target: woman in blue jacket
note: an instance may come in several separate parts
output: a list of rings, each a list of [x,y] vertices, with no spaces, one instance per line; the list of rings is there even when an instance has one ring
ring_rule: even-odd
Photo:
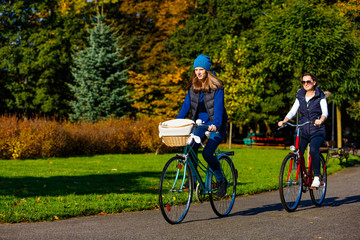
[[[208,129],[198,128],[192,133],[204,140],[206,139],[205,132],[210,131],[209,138],[203,152],[203,156],[215,174],[218,189],[217,196],[222,198],[226,193],[227,182],[220,170],[220,164],[217,158],[214,154],[215,150],[225,137],[227,125],[227,114],[224,105],[224,87],[222,82],[218,79],[213,71],[210,70],[211,62],[209,57],[204,55],[199,55],[194,61],[193,67],[194,69],[188,87],[188,92],[177,118],[185,118],[191,110],[191,119],[195,121],[200,118],[203,123],[210,126]],[[196,153],[200,145],[194,142],[193,148]]]
[[[300,116],[299,123],[303,123],[307,121],[311,121],[315,124],[308,124],[300,128],[301,134],[300,147],[303,154],[308,143],[310,143],[310,152],[313,170],[314,172],[314,179],[311,186],[312,188],[316,188],[320,186],[321,179],[319,178],[320,174],[320,147],[324,141],[326,136],[325,127],[323,124],[328,116],[328,109],[326,99],[324,94],[317,85],[317,78],[314,74],[306,73],[301,77],[303,88],[297,92],[295,102],[290,111],[283,120],[278,123],[278,126],[283,126],[284,123],[292,119],[296,114],[299,108],[300,110]]]

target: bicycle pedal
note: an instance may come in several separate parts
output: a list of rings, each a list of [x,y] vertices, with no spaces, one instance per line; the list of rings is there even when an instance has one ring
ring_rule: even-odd
[[[315,190],[319,188],[316,187],[310,187],[310,189]]]

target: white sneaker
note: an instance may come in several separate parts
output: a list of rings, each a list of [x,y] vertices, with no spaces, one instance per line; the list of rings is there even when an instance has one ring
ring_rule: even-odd
[[[311,188],[316,188],[320,187],[321,181],[320,183],[320,178],[317,176],[315,176],[312,183]]]

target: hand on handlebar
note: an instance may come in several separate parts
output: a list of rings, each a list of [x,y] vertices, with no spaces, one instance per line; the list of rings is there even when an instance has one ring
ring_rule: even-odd
[[[208,131],[215,131],[213,132],[217,131],[216,126],[212,124],[212,125],[209,126]]]
[[[323,123],[320,119],[316,119],[318,120],[315,120],[314,125],[315,126],[319,126]]]
[[[279,127],[283,127],[284,122],[283,121],[279,121],[278,124]]]
[[[206,125],[202,123],[204,122],[200,119],[198,119],[197,118],[196,123],[197,126],[207,128],[207,130],[212,132],[216,132],[217,130],[216,126],[213,124],[209,126],[210,125]]]

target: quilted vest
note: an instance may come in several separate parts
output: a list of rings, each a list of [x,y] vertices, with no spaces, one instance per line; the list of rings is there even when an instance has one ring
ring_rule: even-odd
[[[299,109],[300,111],[300,116],[299,123],[303,123],[307,121],[314,121],[321,118],[322,114],[320,103],[321,99],[323,99],[326,97],[319,87],[315,87],[315,96],[308,101],[310,102],[306,102],[305,96],[306,90],[302,88],[296,95],[296,97],[299,101],[300,105]],[[308,135],[313,135],[313,134],[322,132],[325,133],[325,127],[323,124],[319,126],[315,126],[312,124],[308,124],[300,128],[302,132]]]
[[[210,92],[203,91],[203,95],[205,107],[207,112],[209,116],[211,121],[213,121],[214,113],[214,99],[215,91],[211,90]],[[200,95],[200,92],[194,92],[192,88],[190,90],[190,95],[191,105],[190,103],[192,114],[192,120],[196,120],[197,113]]]

